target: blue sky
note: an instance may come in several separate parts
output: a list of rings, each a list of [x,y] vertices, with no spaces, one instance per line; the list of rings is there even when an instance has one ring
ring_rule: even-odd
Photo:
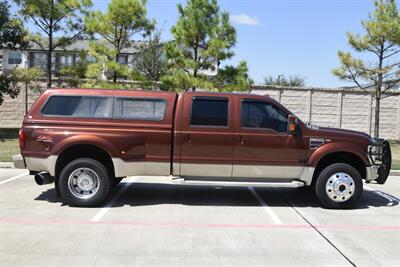
[[[237,43],[234,49],[235,56],[223,64],[235,64],[242,60],[247,60],[251,77],[258,83],[262,82],[265,75],[300,75],[307,78],[307,85],[323,87],[337,87],[351,84],[340,81],[331,74],[331,70],[339,65],[337,50],[351,50],[347,43],[346,31],[355,32],[362,32],[360,21],[367,18],[369,13],[373,11],[373,0],[218,0],[221,9],[230,12],[232,23],[237,31]],[[165,23],[164,40],[168,40],[172,38],[170,31],[171,26],[175,24],[178,14],[176,6],[178,2],[186,2],[173,0],[147,0],[148,17],[157,20],[159,28]],[[94,4],[93,9],[105,10],[110,0],[92,0]]]
[[[219,0],[221,9],[229,12],[238,35],[236,47],[234,49],[236,56],[225,63],[234,64],[244,59],[248,62],[251,77],[258,83],[263,81],[263,77],[268,74],[274,75],[285,74],[298,74],[307,78],[307,84],[311,86],[334,87],[350,84],[341,82],[331,74],[331,70],[338,66],[337,49],[346,50],[350,49],[347,44],[346,31],[361,32],[360,20],[367,18],[369,12],[373,11],[373,0]],[[178,17],[176,4],[183,1],[163,0],[147,0],[148,16],[157,20],[160,27],[165,21],[164,39],[171,39],[170,28],[176,21]],[[94,8],[104,10],[107,6],[108,0],[94,0]]]

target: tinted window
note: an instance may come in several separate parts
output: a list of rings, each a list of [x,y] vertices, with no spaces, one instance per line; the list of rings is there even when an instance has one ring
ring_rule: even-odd
[[[197,98],[193,98],[191,116],[191,125],[212,126],[228,126],[228,100],[225,98]]]
[[[42,110],[42,113],[46,115],[71,116],[74,112],[82,97],[80,96],[52,96],[48,101]]]
[[[242,127],[255,128],[267,128],[275,130],[279,132],[287,132],[287,114],[268,103],[263,102],[251,101],[244,101],[242,104],[242,118],[241,123]]]
[[[166,102],[161,99],[146,99],[124,98],[116,98],[114,108],[114,117],[117,118],[135,119],[140,120],[153,120],[158,121],[163,119],[164,117],[166,106]]]
[[[82,101],[80,103],[73,114],[74,117],[84,117],[103,118],[107,118],[111,117],[112,111],[112,98],[108,97],[83,97]]]

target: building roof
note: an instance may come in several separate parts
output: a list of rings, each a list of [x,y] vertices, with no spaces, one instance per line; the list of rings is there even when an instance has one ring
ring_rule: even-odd
[[[83,39],[79,39],[65,46],[59,47],[56,48],[55,51],[76,51],[89,50],[89,44],[90,42],[94,42],[101,43],[107,46],[111,47],[108,43],[102,40],[93,40]],[[133,41],[135,42],[130,42],[130,46],[121,50],[122,53],[129,54],[137,53],[141,44],[144,43],[141,41]],[[29,44],[29,48],[26,50],[43,50],[37,43],[31,42]]]

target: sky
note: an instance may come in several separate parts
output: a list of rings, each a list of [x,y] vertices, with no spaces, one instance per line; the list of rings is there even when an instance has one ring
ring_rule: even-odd
[[[340,65],[337,55],[337,50],[352,51],[347,42],[346,31],[362,33],[361,20],[367,19],[369,13],[373,11],[373,0],[218,0],[221,10],[229,12],[231,21],[237,32],[237,44],[233,49],[235,56],[222,64],[236,64],[243,59],[248,62],[250,76],[258,83],[262,83],[266,75],[299,75],[306,78],[307,86],[324,87],[333,87],[348,86],[353,84],[338,80],[330,71]],[[186,1],[162,0],[147,0],[148,17],[157,21],[157,27],[161,28],[164,24],[163,40],[173,39],[170,30],[178,18],[177,3]],[[93,8],[105,11],[110,0],[93,0]]]
[[[246,60],[248,64],[250,75],[257,83],[261,83],[266,75],[298,75],[306,77],[307,86],[326,87],[336,87],[350,85],[337,79],[330,71],[339,65],[337,50],[351,50],[347,42],[346,31],[357,32],[363,32],[360,21],[368,17],[368,13],[373,10],[373,0],[218,0],[221,9],[230,13],[232,23],[237,31],[237,43],[234,48],[235,56],[224,64],[236,64],[241,60]],[[160,0],[147,0],[148,17],[157,20],[159,28],[165,23],[164,40],[172,39],[170,30],[178,18],[177,3],[186,1]],[[94,0],[94,9],[106,10],[109,0]]]

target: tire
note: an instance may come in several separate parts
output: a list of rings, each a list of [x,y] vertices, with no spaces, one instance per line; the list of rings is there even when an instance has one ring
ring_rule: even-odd
[[[110,192],[111,184],[109,173],[106,167],[96,160],[89,158],[81,158],[72,161],[65,166],[61,172],[59,178],[59,183],[61,194],[66,204],[79,207],[90,207],[97,206],[103,202]]]
[[[360,173],[353,167],[347,164],[341,163],[336,163],[331,165],[330,165],[320,172],[314,187],[314,189],[316,196],[324,208],[339,209],[348,209],[354,207],[360,198],[363,190],[363,182]]]

